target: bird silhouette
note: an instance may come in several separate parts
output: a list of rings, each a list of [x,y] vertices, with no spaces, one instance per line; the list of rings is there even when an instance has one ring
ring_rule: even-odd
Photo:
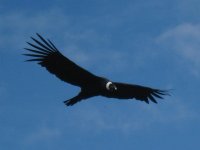
[[[76,86],[80,87],[80,92],[74,97],[63,102],[68,106],[73,105],[80,101],[96,96],[102,96],[110,98],[125,99],[134,99],[146,102],[147,104],[150,101],[157,103],[156,98],[163,99],[163,96],[169,95],[167,90],[162,90],[143,86],[139,85],[130,84],[126,83],[114,82],[104,77],[97,76],[76,64],[68,58],[62,55],[60,51],[56,47],[49,39],[45,39],[37,33],[38,39],[31,37],[34,43],[26,42],[32,48],[24,48],[30,53],[22,55],[30,56],[32,58],[25,61],[36,61],[41,66],[46,68],[49,72],[53,74],[63,81]]]

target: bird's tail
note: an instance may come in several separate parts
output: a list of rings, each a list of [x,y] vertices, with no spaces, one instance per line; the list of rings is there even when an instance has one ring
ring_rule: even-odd
[[[64,101],[65,105],[70,106],[71,106],[82,100],[86,99],[90,97],[93,97],[91,96],[83,94],[85,93],[81,91],[78,95],[68,100]]]
[[[64,101],[65,105],[70,106],[71,106],[82,100],[82,99],[77,96],[75,97],[74,97],[68,100]]]

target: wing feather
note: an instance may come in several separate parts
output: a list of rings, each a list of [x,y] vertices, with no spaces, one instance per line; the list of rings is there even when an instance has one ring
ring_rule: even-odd
[[[58,52],[58,50],[54,44],[48,39],[48,41],[51,45],[52,47],[53,45],[53,49],[57,50]]]
[[[89,72],[76,64],[69,59],[62,55],[55,46],[50,40],[45,40],[41,35],[37,34],[39,38],[39,40],[36,39],[32,37],[30,38],[36,43],[34,44],[27,42],[32,48],[33,49],[27,48],[24,49],[32,53],[27,54],[23,54],[25,55],[34,58],[26,61],[37,61],[40,65],[44,67],[51,73],[55,75],[60,79],[71,84],[78,86],[83,87],[97,79],[98,77]]]
[[[149,100],[155,103],[157,103],[156,99],[155,98],[163,99],[163,97],[161,96],[168,95],[167,91],[156,89],[155,89],[148,87],[137,85],[122,83],[114,82],[117,88],[118,89],[109,96],[112,97],[122,99],[130,99],[135,98],[137,100],[146,101],[144,102],[149,103]]]
[[[42,52],[40,51],[27,48],[24,48],[24,49],[37,54],[37,53],[40,54],[47,55],[49,53]]]

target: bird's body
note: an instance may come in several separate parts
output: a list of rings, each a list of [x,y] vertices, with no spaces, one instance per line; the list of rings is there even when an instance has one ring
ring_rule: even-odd
[[[34,57],[26,61],[37,61],[40,65],[44,67],[51,73],[57,76],[61,80],[73,85],[78,86],[82,89],[79,94],[71,99],[64,101],[67,106],[72,105],[84,99],[96,96],[104,96],[109,98],[128,99],[132,99],[134,98],[138,100],[144,101],[148,104],[150,99],[152,102],[157,103],[154,97],[161,98],[162,100],[162,96],[167,95],[167,91],[160,90],[142,86],[138,85],[129,84],[125,83],[113,82],[106,78],[97,76],[88,71],[81,67],[76,64],[69,59],[62,55],[52,42],[49,40],[45,40],[41,35],[37,34],[40,40],[40,41],[33,38],[32,39],[37,45],[27,42],[34,49],[26,48],[25,49],[33,53],[24,55]]]

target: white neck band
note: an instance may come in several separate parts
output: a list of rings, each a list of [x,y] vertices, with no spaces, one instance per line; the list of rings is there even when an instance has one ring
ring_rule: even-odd
[[[109,81],[108,83],[107,81],[106,88],[108,90],[110,90],[109,86],[113,83]]]

